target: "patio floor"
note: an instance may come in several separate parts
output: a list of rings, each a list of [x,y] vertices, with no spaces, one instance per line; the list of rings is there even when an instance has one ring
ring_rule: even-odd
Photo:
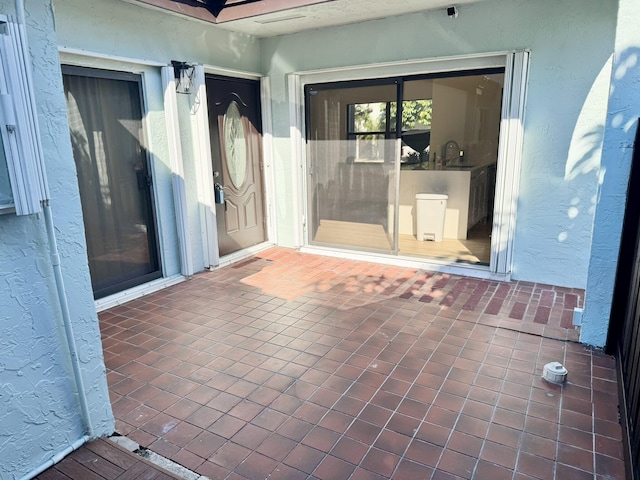
[[[235,265],[196,275],[186,282],[108,310],[99,315],[111,397],[118,433],[208,478],[251,479],[513,479],[624,479],[624,468],[614,359],[574,342],[579,333],[570,325],[574,307],[582,305],[583,291],[521,282],[505,283],[306,254],[275,247]],[[544,364],[559,360],[569,371],[567,383],[561,388],[540,378]]]
[[[46,470],[35,478],[35,480],[129,480],[135,479],[154,480],[178,480],[182,478],[152,463],[141,456],[122,447],[108,439],[100,438],[85,445],[64,458],[63,460]]]

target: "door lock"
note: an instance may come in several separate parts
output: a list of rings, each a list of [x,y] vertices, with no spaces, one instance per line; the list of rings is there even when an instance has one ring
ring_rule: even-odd
[[[214,200],[216,204],[225,204],[224,191],[224,189],[222,185],[218,183],[214,183]]]

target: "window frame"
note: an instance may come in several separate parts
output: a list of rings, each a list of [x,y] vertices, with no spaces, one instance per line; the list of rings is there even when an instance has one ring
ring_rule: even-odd
[[[11,203],[0,203],[0,214],[14,213],[18,215],[27,215],[41,212],[43,203],[48,201],[49,194],[44,163],[44,156],[40,138],[31,67],[31,57],[28,50],[26,30],[24,24],[18,23],[11,17],[0,15],[0,133],[8,175]]]
[[[153,229],[153,234],[148,236],[150,251],[155,251],[156,270],[118,283],[97,289],[92,285],[95,300],[98,301],[112,295],[121,293],[132,288],[164,277],[164,268],[156,197],[151,156],[148,146],[149,144],[147,127],[145,120],[148,110],[145,100],[143,74],[134,72],[89,66],[76,65],[64,62],[61,66],[61,75],[75,76],[88,78],[129,82],[136,85],[137,93],[137,99],[139,103],[141,118],[141,128],[139,141],[142,148],[141,158],[144,159],[149,191],[149,200],[148,211],[150,223]],[[67,126],[69,132],[71,127]]]
[[[13,173],[11,169],[10,160],[11,151],[8,148],[8,141],[6,128],[7,114],[4,106],[8,107],[6,101],[2,101],[2,108],[0,108],[0,137],[2,141],[2,148],[4,156],[0,161],[4,162],[3,168],[6,168],[8,179],[8,192],[1,192],[7,193],[11,201],[6,203],[0,203],[0,214],[8,214],[16,212],[15,205],[15,200],[13,190]],[[2,41],[0,41],[0,97],[4,98],[8,95],[7,80],[5,72],[4,63],[7,62],[7,54],[5,46],[4,36],[9,34],[7,26],[8,18],[4,15],[0,15],[0,36],[2,36]]]

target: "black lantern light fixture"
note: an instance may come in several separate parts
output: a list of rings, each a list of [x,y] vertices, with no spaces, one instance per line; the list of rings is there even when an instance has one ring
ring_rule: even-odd
[[[174,70],[174,74],[176,81],[176,93],[184,94],[188,94],[192,92],[195,69],[195,65],[184,62],[176,61],[171,61]]]

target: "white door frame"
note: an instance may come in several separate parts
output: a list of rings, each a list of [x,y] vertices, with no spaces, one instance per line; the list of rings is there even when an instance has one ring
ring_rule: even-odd
[[[287,76],[290,105],[290,135],[292,159],[296,174],[292,180],[293,198],[299,199],[294,204],[294,237],[296,246],[310,252],[318,252],[348,258],[357,258],[473,276],[506,280],[510,279],[515,231],[516,211],[522,155],[524,110],[528,75],[529,52],[525,50],[447,57],[307,71],[294,72]],[[305,233],[307,218],[306,152],[304,138],[305,126],[304,97],[304,87],[308,84],[415,75],[488,68],[505,67],[505,78],[496,181],[495,208],[490,267],[471,265],[453,265],[428,259],[418,260],[389,255],[365,253],[309,246]]]
[[[178,102],[173,67],[166,66],[161,68],[161,74],[164,93],[164,104],[168,146],[172,180],[175,214],[179,244],[181,268],[181,274],[187,277],[193,275],[194,269],[192,248],[188,225],[188,212],[185,183],[184,166],[180,133],[178,110]]]
[[[197,105],[195,101],[191,112],[194,116],[192,124],[194,146],[194,151],[199,153],[196,163],[199,175],[198,182],[198,195],[200,199],[202,234],[205,267],[217,267],[247,256],[276,242],[274,188],[275,180],[273,169],[273,126],[271,114],[270,82],[268,78],[256,73],[221,68],[209,65],[196,67],[194,82],[197,87]],[[262,129],[262,145],[264,210],[267,240],[262,244],[226,256],[222,263],[219,254],[215,205],[213,199],[213,174],[209,130],[209,122],[205,81],[205,74],[219,75],[231,78],[255,80],[260,83],[260,102]]]

